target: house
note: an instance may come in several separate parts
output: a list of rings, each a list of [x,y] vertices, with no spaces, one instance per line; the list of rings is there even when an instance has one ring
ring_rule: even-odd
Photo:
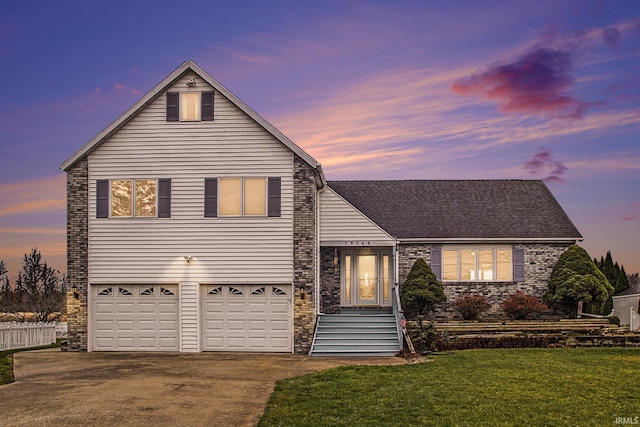
[[[520,289],[540,296],[559,254],[582,237],[541,181],[353,181],[327,182],[320,164],[194,63],[188,60],[62,164],[67,174],[68,244],[68,351],[246,351],[307,353],[322,346],[320,328],[333,323],[339,330],[324,335],[342,342],[326,347],[357,354],[353,346],[374,336],[386,344],[384,352],[394,354],[402,345],[398,338],[394,284],[402,282],[415,259],[424,257],[444,283],[450,300],[462,292],[480,292],[489,296],[495,306],[506,295]],[[437,317],[454,316],[449,304],[438,308]],[[352,326],[350,322],[369,327],[378,321],[387,325],[374,330]]]
[[[637,282],[625,290],[618,293],[612,297],[613,303],[614,315],[618,317],[622,325],[629,325],[631,330],[635,330],[640,329],[640,316],[638,316],[640,308],[640,282]]]

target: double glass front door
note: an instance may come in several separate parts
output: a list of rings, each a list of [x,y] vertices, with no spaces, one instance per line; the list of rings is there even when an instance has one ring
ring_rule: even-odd
[[[369,252],[365,253],[345,252],[342,261],[343,266],[341,283],[342,295],[342,304],[345,306],[372,306],[376,305],[385,306],[391,305],[390,296],[390,282],[389,278],[391,269],[391,258],[388,252]]]

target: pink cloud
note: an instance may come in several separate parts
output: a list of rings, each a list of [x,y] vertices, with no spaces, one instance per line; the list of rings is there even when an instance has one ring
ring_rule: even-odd
[[[614,27],[610,27],[603,30],[602,33],[603,40],[605,44],[613,48],[617,48],[622,41],[622,37],[620,32],[618,28]]]
[[[562,184],[566,182],[562,177],[568,170],[567,166],[562,162],[554,159],[549,150],[541,149],[528,161],[522,166],[532,175],[547,175],[542,179],[547,183],[557,183]]]
[[[116,91],[120,91],[124,90],[128,91],[131,95],[139,95],[142,93],[138,90],[133,88],[130,88],[124,85],[119,83],[115,83],[114,86],[113,86]]]
[[[507,113],[520,113],[530,115],[546,115],[556,118],[566,118],[577,119],[583,117],[588,107],[597,104],[582,102],[569,95],[567,91],[576,79],[571,75],[572,67],[572,54],[567,51],[538,48],[529,52],[512,62],[506,64],[493,66],[482,72],[456,80],[451,87],[453,92],[462,95],[475,95],[497,102],[500,111]]]
[[[3,192],[3,196],[0,200],[0,217],[22,214],[36,214],[44,212],[57,211],[66,209],[65,187],[66,183],[66,177],[63,173],[54,177],[46,177],[33,180],[2,184]]]
[[[620,221],[632,221],[639,217],[640,215],[640,203],[635,203],[628,207],[628,209],[627,214],[626,214],[620,218]]]

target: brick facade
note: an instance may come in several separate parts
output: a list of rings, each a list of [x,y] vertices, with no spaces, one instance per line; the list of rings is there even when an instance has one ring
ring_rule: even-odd
[[[321,247],[320,252],[320,262],[321,270],[320,274],[321,292],[320,310],[326,314],[335,314],[340,313],[341,300],[340,287],[341,274],[340,271],[340,265],[334,265],[335,247]]]
[[[67,297],[68,339],[65,351],[87,351],[87,344],[88,312],[87,308],[88,296],[88,161],[86,156],[67,171],[67,272],[68,288],[77,287],[79,298],[74,298],[73,292],[69,291]]]
[[[312,344],[316,318],[315,303],[318,296],[314,294],[317,274],[317,219],[316,214],[317,202],[317,194],[314,171],[311,167],[298,156],[294,154],[294,207],[293,230],[293,265],[294,275],[293,280],[294,296],[294,352],[299,353],[309,353]]]
[[[571,245],[567,243],[529,244],[513,244],[514,248],[523,248],[525,252],[525,282],[444,282],[444,289],[447,301],[437,304],[429,317],[435,320],[463,319],[455,309],[453,303],[457,297],[466,293],[481,294],[487,297],[491,304],[490,310],[481,318],[501,318],[505,316],[499,305],[506,297],[518,291],[541,298],[547,288],[551,272],[559,257]],[[413,264],[418,258],[423,258],[429,265],[431,261],[431,245],[410,244],[412,245],[401,245],[399,252],[399,283],[403,284]]]

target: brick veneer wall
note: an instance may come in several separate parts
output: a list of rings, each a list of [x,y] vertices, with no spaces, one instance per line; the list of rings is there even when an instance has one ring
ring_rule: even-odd
[[[463,319],[455,309],[453,303],[458,296],[466,293],[481,294],[487,297],[491,304],[491,308],[482,318],[501,318],[505,316],[499,305],[506,297],[518,291],[541,298],[547,289],[551,272],[561,254],[567,249],[570,244],[560,243],[551,243],[547,244],[513,244],[514,248],[523,248],[525,252],[525,282],[447,282],[443,284],[447,301],[437,304],[428,317],[437,320]],[[412,244],[410,245],[401,245],[399,252],[399,275],[400,285],[404,282],[413,264],[418,258],[423,258],[429,265],[431,261],[431,245],[424,245]]]
[[[321,247],[320,252],[320,272],[321,294],[321,311],[326,314],[335,314],[340,313],[341,300],[340,289],[340,265],[336,267],[334,264],[335,247]]]
[[[317,228],[316,215],[317,193],[313,168],[306,163],[298,156],[294,154],[294,197],[293,240],[293,263],[294,275],[293,279],[294,293],[294,352],[299,353],[309,353],[312,344],[316,318],[315,307],[316,296],[315,289],[317,266]]]
[[[86,156],[67,171],[67,274],[68,288],[77,287],[79,298],[74,298],[73,292],[69,291],[67,295],[67,310],[68,336],[65,351],[87,351],[87,330],[88,326],[87,309],[88,285],[88,162]]]

